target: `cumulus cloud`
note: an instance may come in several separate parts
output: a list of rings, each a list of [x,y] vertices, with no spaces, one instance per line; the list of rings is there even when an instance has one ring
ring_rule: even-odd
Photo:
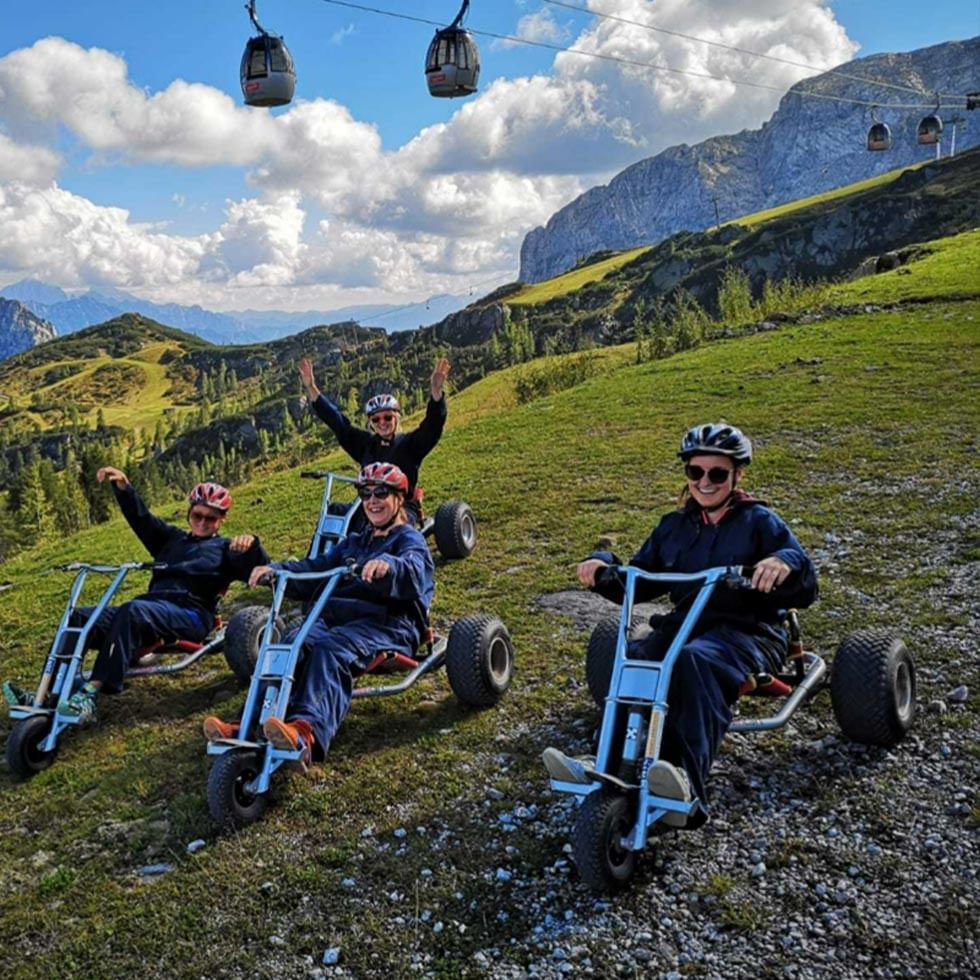
[[[162,234],[130,222],[128,212],[119,208],[101,207],[55,186],[39,188],[12,181],[0,185],[0,249],[6,268],[29,270],[37,277],[66,286],[102,284],[133,286],[175,283],[196,273],[199,260],[207,246],[207,237],[194,239]]]
[[[276,122],[268,113],[238,106],[229,96],[209,86],[176,80],[163,91],[150,96],[129,81],[127,65],[120,56],[98,48],[86,49],[62,38],[50,37],[0,58],[0,113],[13,137],[37,136],[63,125],[92,151],[115,151],[132,161],[197,166],[220,164],[249,165],[258,161],[276,139]]]
[[[245,108],[214,88],[179,79],[153,94],[132,84],[122,56],[50,36],[0,59],[0,248],[9,266],[65,285],[100,283],[185,294],[202,281],[225,300],[237,296],[282,303],[292,289],[309,296],[455,291],[464,283],[513,269],[522,236],[584,190],[669,145],[762,124],[786,89],[809,71],[678,36],[684,34],[825,67],[850,59],[855,49],[824,0],[743,0],[733,17],[731,0],[588,0],[589,11],[622,19],[561,14],[561,25],[548,8],[530,11],[517,22],[516,33],[529,40],[566,44],[595,58],[567,51],[555,56],[550,74],[495,80],[462,104],[446,122],[427,127],[398,149],[385,149],[378,128],[331,99],[300,100],[280,114]],[[196,167],[227,165],[241,167],[256,196],[226,203],[223,221],[208,234],[185,238],[133,222],[124,210],[97,206],[56,186],[65,130],[93,166],[157,164]],[[760,83],[762,88],[739,86],[739,79]]]
[[[61,155],[45,147],[18,144],[0,132],[0,182],[17,181],[34,186],[46,186],[53,180],[61,164]]]
[[[568,26],[560,25],[556,22],[550,10],[545,8],[539,11],[521,17],[514,32],[514,37],[528,41],[555,44],[563,42],[569,38],[570,30]],[[495,39],[491,45],[492,49],[498,50],[517,46],[519,42],[506,39]]]

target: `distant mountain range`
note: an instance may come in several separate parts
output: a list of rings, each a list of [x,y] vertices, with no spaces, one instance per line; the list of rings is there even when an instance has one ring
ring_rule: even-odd
[[[31,278],[0,288],[0,299],[16,301],[37,317],[51,325],[62,335],[111,320],[128,313],[136,313],[221,345],[255,343],[281,338],[317,325],[354,321],[366,325],[378,325],[390,332],[414,328],[437,321],[466,306],[470,299],[464,296],[438,295],[418,304],[350,306],[333,310],[292,312],[251,310],[217,313],[198,306],[152,303],[120,290],[105,288],[71,296],[59,288]],[[8,357],[33,345],[25,332],[18,333],[18,339],[8,338],[0,323],[0,353],[0,357]]]
[[[783,98],[775,114],[761,129],[714,137],[693,146],[677,145],[621,171],[608,185],[593,188],[553,215],[545,227],[532,230],[521,245],[520,280],[535,283],[569,270],[597,252],[654,244],[680,231],[700,231],[738,217],[846,185],[907,165],[936,157],[936,146],[917,144],[917,123],[931,108],[888,109],[888,103],[930,103],[934,93],[967,93],[979,87],[980,36],[899,54],[881,54],[862,59],[795,84]],[[955,130],[956,152],[980,145],[980,112],[965,112],[965,99],[944,95],[940,115],[946,119],[941,151],[948,154]],[[873,103],[879,103],[876,117],[890,126],[893,140],[890,151],[870,153],[865,146]],[[914,91],[895,91],[874,82],[905,86]],[[815,97],[800,97],[803,91],[815,93]]]

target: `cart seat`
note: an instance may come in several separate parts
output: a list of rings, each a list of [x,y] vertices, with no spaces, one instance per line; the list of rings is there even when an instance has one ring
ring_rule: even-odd
[[[414,657],[395,651],[379,651],[363,673],[367,674],[372,673],[403,673],[415,669],[419,664],[431,651],[434,640],[434,630],[429,626],[425,632],[422,643],[416,651]]]
[[[134,666],[145,667],[152,666],[159,661],[161,655],[167,653],[195,653],[200,650],[217,631],[223,628],[224,624],[220,616],[216,616],[213,628],[203,642],[180,639],[168,641],[162,639],[141,648],[136,651],[131,662]]]

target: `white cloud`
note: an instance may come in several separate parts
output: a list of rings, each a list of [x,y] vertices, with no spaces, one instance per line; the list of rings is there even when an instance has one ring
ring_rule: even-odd
[[[165,90],[150,96],[128,81],[126,62],[119,56],[97,48],[85,49],[61,38],[50,37],[0,58],[0,118],[4,119],[12,136],[28,137],[53,132],[59,124],[68,128],[83,145],[96,152],[117,152],[130,161],[199,166],[219,164],[246,165],[256,163],[276,140],[275,120],[267,112],[237,106],[229,96],[209,86],[175,80]]]
[[[59,154],[45,147],[19,144],[0,132],[0,183],[8,181],[17,181],[34,186],[48,186],[54,178],[61,164],[61,158]]]
[[[126,287],[176,283],[196,273],[199,259],[207,246],[208,238],[192,239],[156,233],[146,227],[132,224],[126,211],[118,208],[102,207],[54,186],[40,189],[17,182],[7,182],[0,186],[0,252],[8,269],[30,270],[32,275],[63,286],[106,284]]]
[[[330,38],[330,43],[335,46],[339,46],[346,38],[352,35],[356,32],[355,25],[351,23],[333,33]]]
[[[515,37],[527,41],[552,44],[558,44],[567,40],[570,35],[570,30],[567,26],[559,25],[555,20],[550,9],[543,9],[521,17],[514,32]],[[492,50],[511,48],[518,46],[518,42],[504,39],[495,39],[490,46]]]

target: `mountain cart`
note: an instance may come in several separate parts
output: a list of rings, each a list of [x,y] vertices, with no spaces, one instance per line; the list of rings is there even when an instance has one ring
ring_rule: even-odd
[[[353,486],[357,479],[325,471],[304,471],[300,478],[325,480],[320,512],[307,554],[309,558],[321,556],[340,540],[365,524],[360,501],[355,495],[352,501],[337,500],[335,492],[338,487]],[[419,530],[426,537],[432,537],[440,554],[447,559],[461,559],[469,556],[476,546],[476,522],[471,508],[463,501],[449,501],[440,505],[433,516],[424,518]],[[250,683],[269,613],[267,606],[249,606],[235,612],[229,619],[224,650],[228,665],[242,683]],[[310,600],[318,585],[309,583],[304,587],[296,581],[291,587],[289,597]],[[274,626],[275,633],[272,642],[277,642],[284,626],[282,619],[277,619]]]
[[[216,757],[208,777],[208,805],[212,816],[222,826],[243,826],[260,818],[267,806],[273,774],[284,764],[299,762],[301,751],[276,748],[263,736],[263,726],[271,716],[284,720],[306,637],[342,578],[361,573],[352,565],[319,572],[275,571],[271,607],[263,612],[264,624],[255,665],[238,729],[238,737],[209,741],[207,751]],[[364,674],[402,671],[405,675],[398,683],[371,685],[361,682],[353,689],[353,698],[380,697],[401,693],[445,664],[451,688],[462,703],[475,707],[490,707],[497,703],[510,685],[515,655],[509,634],[501,620],[478,614],[455,622],[447,638],[429,630],[421,648],[412,656],[380,649]],[[297,583],[320,587],[291,638],[281,641],[281,609],[288,590]]]
[[[625,580],[625,595],[619,620],[599,622],[590,639],[586,667],[588,688],[603,712],[595,766],[584,767],[585,783],[550,779],[553,790],[575,795],[581,803],[573,829],[573,855],[583,881],[595,890],[614,891],[626,886],[634,873],[638,856],[669,812],[690,816],[699,800],[684,801],[657,796],[648,787],[648,772],[659,759],[672,668],[715,588],[750,588],[742,567],[716,567],[694,574],[651,573],[625,566],[602,571]],[[786,613],[791,646],[783,672],[751,676],[740,693],[766,694],[786,699],[771,717],[736,719],[728,730],[739,732],[772,730],[783,726],[804,703],[829,682],[832,706],[843,735],[857,742],[888,747],[900,742],[912,724],[915,702],[915,667],[903,640],[885,631],[862,629],[843,639],[830,668],[818,654],[803,650],[796,613]],[[701,583],[690,609],[661,661],[630,658],[627,653],[636,584],[641,579],[666,583]]]
[[[60,737],[65,730],[80,723],[78,716],[60,714],[57,709],[60,700],[68,697],[84,679],[82,664],[91,631],[102,613],[109,605],[130,572],[136,570],[162,570],[167,566],[151,562],[129,562],[116,565],[74,562],[58,567],[63,571],[76,572],[67,603],[52,643],[31,705],[10,706],[9,712],[14,723],[6,744],[6,761],[11,771],[24,779],[50,766],[57,756]],[[219,619],[210,635],[201,643],[179,640],[168,643],[160,642],[139,651],[126,677],[175,673],[222,649],[225,631]],[[69,626],[87,577],[92,573],[113,576],[86,622],[83,626]],[[179,659],[169,663],[162,661],[166,654],[174,655]]]

